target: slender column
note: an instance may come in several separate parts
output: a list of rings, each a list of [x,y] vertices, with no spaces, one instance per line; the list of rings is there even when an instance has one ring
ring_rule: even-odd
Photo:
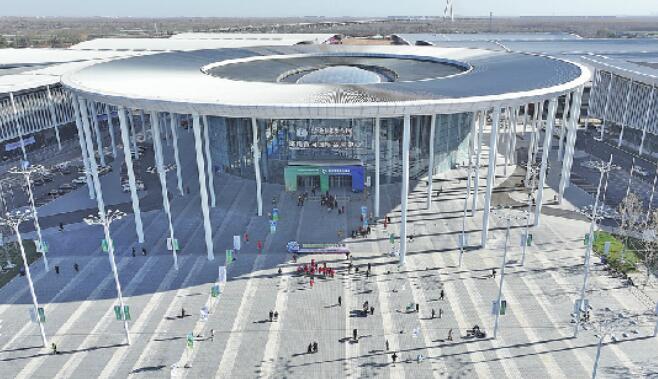
[[[433,184],[434,162],[434,150],[435,132],[436,116],[434,113],[431,117],[431,119],[429,145],[428,174],[427,199],[427,209],[431,209],[432,198]]]
[[[258,143],[258,126],[256,117],[251,119],[252,127],[252,131],[253,143],[252,148],[253,156],[253,160],[256,182],[257,209],[258,216],[262,216],[263,205],[262,202],[262,182],[260,170],[260,165],[259,161],[260,153]],[[208,141],[205,142],[209,145]],[[206,130],[208,127],[206,124]]]
[[[567,93],[565,96],[564,101],[562,115],[562,120],[559,132],[558,152],[557,159],[559,162],[562,158],[564,150],[564,141],[566,129],[568,112],[569,108],[569,104],[571,99],[571,93]]]
[[[375,218],[380,218],[380,125],[381,121],[378,116],[375,120],[375,132],[374,130],[375,138],[375,187],[374,206],[374,210]],[[431,158],[431,152],[430,155]]]
[[[543,203],[543,196],[548,162],[552,139],[552,132],[554,125],[557,106],[557,98],[552,98],[549,103],[548,116],[548,122],[546,128],[544,140],[540,173],[535,211],[535,226],[540,226],[540,221],[541,210]]]
[[[199,116],[198,114],[193,114],[193,129],[195,141],[196,157],[198,171],[200,190],[201,205],[204,223],[205,240],[206,244],[208,260],[212,261],[214,258],[212,234],[212,228],[210,218],[210,211],[208,205],[208,193],[206,183],[206,173],[203,152],[203,143],[201,137],[201,128]]]
[[[562,161],[563,163],[559,187],[558,200],[561,204],[564,194],[564,190],[568,185],[573,158],[575,142],[576,139],[577,125],[580,114],[580,107],[582,99],[582,87],[574,92],[570,113],[569,121],[567,125],[567,134],[564,159]]]
[[[400,237],[399,265],[405,265],[407,242],[407,233],[406,229],[407,219],[408,194],[409,180],[409,157],[410,135],[410,115],[404,115],[403,124],[402,168],[401,189],[401,209]]]
[[[649,120],[650,111],[652,108],[655,96],[655,88],[657,87],[652,87],[651,95],[649,103],[649,105],[646,110],[644,124],[641,141],[639,149],[639,155],[643,155],[643,147]]]
[[[144,143],[147,139],[146,128],[145,116],[144,111],[140,109],[139,111],[140,115],[141,125],[141,132],[143,136],[143,139]]]
[[[164,167],[164,162],[162,150],[162,142],[160,136],[159,121],[157,112],[151,112],[151,124],[152,138],[154,145],[155,163],[160,182],[163,205],[167,217],[169,232],[169,237],[171,241],[172,251],[174,262],[174,269],[179,270],[176,248],[175,238],[167,187],[166,174]]]
[[[126,120],[126,109],[120,105],[117,110],[118,112],[122,142],[124,154],[124,158],[126,166],[131,196],[132,207],[134,215],[136,231],[139,244],[144,243],[144,237],[143,226],[141,218],[140,204],[137,192],[132,156],[130,149],[130,138],[128,128],[128,124]]]
[[[19,114],[17,109],[15,100],[12,92],[10,92],[10,101],[12,105],[14,115],[14,119],[17,126],[19,137],[22,152],[23,158],[23,160],[27,161],[27,156],[25,146],[23,139],[23,132],[22,121],[19,121]]]
[[[528,104],[525,104],[524,107],[524,112],[523,129],[523,133],[525,137],[525,135],[527,130],[528,118]]]
[[[91,169],[87,152],[86,144],[83,132],[82,119],[79,111],[79,107],[77,103],[77,97],[74,96],[71,101],[72,106],[74,113],[81,153],[85,170],[86,183],[88,188],[90,198],[95,200],[95,194],[94,187],[91,175]]]
[[[92,124],[94,128],[96,136],[96,142],[100,159],[100,162],[102,166],[106,165],[103,142],[102,141],[102,136],[99,125],[98,120],[96,108],[96,102],[89,102],[87,103],[91,110]]]
[[[127,109],[128,118],[130,130],[132,141],[133,154],[135,158],[135,159],[139,159],[139,152],[137,148],[136,139],[136,135],[134,121],[133,113],[131,109]]]
[[[54,128],[56,138],[58,146],[58,150],[62,151],[61,141],[58,126],[56,113],[54,104],[51,92],[49,86],[46,86],[47,95],[49,111],[51,120],[52,127]]]
[[[111,147],[114,160],[117,157],[116,140],[112,116],[111,106],[108,103],[106,106],[106,111],[108,127],[111,141]]]
[[[604,109],[603,119],[601,125],[601,131],[600,135],[601,141],[603,140],[604,136],[605,129],[605,125],[607,120],[607,116],[609,107],[609,101],[611,94],[611,89],[614,78],[614,74],[610,71],[610,81],[608,85],[606,99]]]
[[[535,134],[533,151],[532,160],[535,161],[536,159],[536,155],[539,149],[539,143],[541,139],[541,133],[544,122],[543,117],[544,101],[539,102],[539,109],[537,121],[535,128]]]
[[[624,111],[622,119],[622,124],[618,142],[618,147],[620,147],[623,139],[624,130],[627,119],[628,110],[629,106],[630,98],[633,86],[633,79],[629,79],[629,83],[627,95],[626,97]]]
[[[487,186],[484,201],[485,201],[484,208],[482,234],[481,246],[485,249],[487,241],[489,228],[489,220],[491,204],[491,197],[493,189],[495,176],[495,172],[497,144],[497,135],[500,117],[500,109],[498,105],[494,109],[492,126],[491,128],[489,150],[489,157],[487,181]]]
[[[170,123],[173,142],[174,156],[176,165],[177,181],[177,186],[179,191],[181,195],[184,195],[182,176],[182,169],[179,155],[178,140],[178,117],[175,113],[170,113]]]
[[[103,222],[107,221],[104,201],[103,198],[101,183],[99,178],[97,164],[95,158],[87,109],[86,100],[80,97],[78,99],[82,119],[83,131],[85,135],[86,145],[89,157],[92,175],[96,193],[96,197],[100,218]],[[104,232],[105,238],[109,245],[108,254],[114,277],[118,300],[122,310],[125,309],[120,282],[115,262],[113,243],[110,235],[109,226],[104,226]],[[130,338],[129,334],[128,321],[124,319],[124,329],[126,334],[127,342],[130,346]]]
[[[503,176],[507,177],[507,173],[509,161],[510,148],[511,144],[510,131],[511,128],[509,128],[510,124],[510,117],[509,108],[504,109],[505,121],[502,126],[504,130],[503,129],[502,137],[504,145],[505,150],[503,155],[504,159]]]
[[[212,160],[210,151],[209,130],[209,126],[207,116],[203,116],[203,129],[205,144],[205,148],[206,164],[208,179],[208,185],[210,196],[210,203],[213,208],[216,206],[216,199],[214,183],[214,172]]]
[[[517,106],[516,105],[512,116],[511,135],[512,135],[511,148],[511,152],[510,156],[512,164],[516,165],[517,161],[516,153],[517,135],[517,129],[518,115],[519,107]]]
[[[478,111],[479,117],[479,126],[476,140],[477,140],[477,150],[475,165],[474,187],[472,205],[472,209],[471,214],[475,214],[477,207],[479,193],[480,171],[481,152],[482,148],[483,130],[486,117],[486,111]]]

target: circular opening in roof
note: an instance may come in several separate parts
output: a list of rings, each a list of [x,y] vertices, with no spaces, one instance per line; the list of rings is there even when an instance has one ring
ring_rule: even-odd
[[[392,82],[414,82],[447,77],[467,72],[470,68],[469,64],[431,57],[386,54],[352,55],[323,54],[301,55],[297,54],[288,56],[260,56],[214,63],[203,67],[202,71],[209,75],[231,80],[242,81],[299,84],[352,84],[365,85]]]
[[[352,66],[338,65],[317,69],[305,74],[295,81],[296,83],[303,84],[372,84],[382,82],[382,78],[377,73],[357,67]]]

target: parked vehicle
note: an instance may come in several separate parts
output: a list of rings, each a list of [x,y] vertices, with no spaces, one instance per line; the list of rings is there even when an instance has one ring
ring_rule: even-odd
[[[63,191],[68,191],[66,192],[76,189],[74,188],[76,187],[71,184],[66,183],[59,186],[59,189]]]
[[[72,180],[72,183],[77,185],[81,185],[86,183],[86,176],[82,175],[84,176],[80,176]]]

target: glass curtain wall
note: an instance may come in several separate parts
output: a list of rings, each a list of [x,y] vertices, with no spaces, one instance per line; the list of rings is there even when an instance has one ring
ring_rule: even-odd
[[[261,172],[265,181],[283,184],[284,178],[283,171],[290,161],[326,161],[359,160],[366,167],[366,175],[371,177],[370,181],[374,184],[375,160],[374,119],[259,119],[258,123]],[[249,178],[254,178],[252,147],[252,128],[250,119],[240,118],[208,117],[210,128],[209,132],[213,165],[223,172]],[[445,171],[467,160],[468,138],[471,128],[472,114],[455,114],[451,115],[437,115],[435,138],[435,173]],[[381,184],[399,182],[401,175],[403,119],[399,118],[380,119],[380,180]],[[416,179],[427,175],[431,116],[413,116],[411,120],[410,151],[410,178]]]

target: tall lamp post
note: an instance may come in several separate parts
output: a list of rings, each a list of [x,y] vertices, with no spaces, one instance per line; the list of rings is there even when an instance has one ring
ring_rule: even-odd
[[[117,293],[119,304],[121,308],[121,314],[124,314],[125,307],[123,299],[122,292],[114,256],[114,249],[113,242],[110,235],[110,227],[111,223],[120,219],[127,214],[119,210],[108,210],[105,212],[99,212],[97,216],[91,215],[84,219],[84,222],[89,225],[102,225],[106,242],[110,264],[113,272]],[[129,332],[127,317],[122,317],[124,322],[124,326],[127,343],[129,346],[131,343]]]
[[[157,167],[148,167],[147,172],[154,174],[158,174],[162,190],[163,207],[167,216],[169,232],[175,268],[177,271],[179,268],[177,256],[177,244],[174,235],[174,231],[170,206],[168,195],[166,180],[166,173],[176,169],[176,165],[174,164],[163,166],[161,160],[156,159]],[[154,128],[153,131],[158,130]]]
[[[24,265],[34,308],[34,314],[39,326],[43,344],[43,347],[47,347],[48,343],[45,333],[44,327],[39,310],[39,305],[34,288],[29,266],[21,236],[19,229],[21,223],[33,217],[32,210],[27,210],[25,211],[19,211],[12,213],[7,212],[4,217],[0,217],[0,225],[3,225],[11,227],[16,235]]]
[[[596,223],[599,200],[604,175],[608,172],[616,168],[616,166],[612,165],[612,155],[610,155],[609,162],[604,162],[600,161],[592,163],[592,168],[596,169],[600,172],[600,176],[594,205],[592,209],[591,219],[585,256],[583,284],[581,288],[580,295],[577,305],[576,320],[574,330],[574,336],[575,338],[578,334],[581,313],[585,310],[585,298],[589,277],[589,271],[591,252],[593,244],[594,234],[594,228]]]
[[[529,235],[530,219],[532,213],[531,211],[533,194],[534,194],[537,184],[536,180],[540,169],[540,166],[535,163],[530,165],[528,169],[529,173],[528,177],[528,181],[526,183],[526,188],[528,201],[528,205],[527,209],[523,212],[525,216],[525,227],[523,237],[522,249],[521,266],[524,266]]]
[[[510,206],[498,206],[492,210],[492,215],[498,219],[506,221],[506,233],[503,258],[502,259],[500,271],[501,271],[499,285],[498,295],[494,309],[495,313],[494,330],[494,334],[493,338],[496,339],[499,326],[499,317],[501,312],[502,294],[507,256],[507,251],[511,221],[521,218],[515,214],[514,214]]]
[[[30,203],[36,231],[38,239],[37,246],[38,250],[42,255],[46,273],[49,271],[49,266],[47,256],[46,254],[47,246],[42,237],[42,235],[38,215],[35,204],[32,188],[32,174],[42,174],[46,173],[46,169],[41,165],[31,166],[26,164],[22,168],[14,167],[8,171],[13,174],[23,175],[27,186],[29,199]]]

